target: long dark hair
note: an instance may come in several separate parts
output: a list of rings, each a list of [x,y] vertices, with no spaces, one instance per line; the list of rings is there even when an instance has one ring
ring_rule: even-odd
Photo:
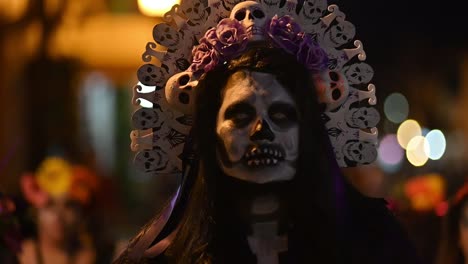
[[[335,238],[334,185],[329,170],[330,163],[333,159],[328,151],[329,143],[324,131],[314,86],[310,78],[310,74],[296,59],[282,50],[261,46],[251,48],[238,58],[206,74],[196,89],[197,93],[196,115],[193,130],[193,139],[198,157],[198,171],[186,203],[186,209],[181,217],[179,232],[168,251],[176,263],[211,263],[255,263],[255,259],[249,259],[248,249],[242,229],[232,212],[233,208],[227,195],[230,185],[243,184],[231,179],[228,185],[225,181],[231,177],[224,176],[216,162],[215,138],[216,117],[222,101],[222,90],[231,75],[240,70],[272,73],[292,96],[297,104],[300,118],[300,150],[297,174],[292,182],[284,183],[284,196],[287,200],[289,213],[295,228],[293,233],[289,234],[290,252],[293,252],[293,259],[310,259],[314,250],[315,257],[323,253],[329,257],[336,255],[331,251],[336,250]]]
[[[326,259],[330,263],[334,263],[333,258],[337,256],[337,234],[335,190],[335,174],[330,171],[336,164],[322,121],[320,108],[310,74],[295,58],[282,50],[262,45],[258,45],[250,48],[239,57],[206,74],[196,88],[196,108],[190,142],[198,159],[191,161],[191,170],[184,182],[181,197],[168,223],[154,243],[166,236],[179,225],[179,232],[162,258],[165,262],[181,264],[198,263],[256,263],[256,259],[250,252],[246,239],[246,230],[233,211],[232,194],[239,185],[248,192],[258,190],[259,185],[238,181],[223,174],[216,161],[216,119],[222,100],[222,91],[231,75],[241,70],[271,73],[288,91],[297,104],[299,115],[300,136],[299,153],[296,176],[290,182],[272,183],[280,186],[282,196],[287,204],[288,215],[294,226],[288,234],[288,255],[291,263],[299,263],[299,260]]]

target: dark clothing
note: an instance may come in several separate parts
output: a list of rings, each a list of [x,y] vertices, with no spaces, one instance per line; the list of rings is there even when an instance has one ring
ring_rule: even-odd
[[[417,254],[415,248],[410,242],[405,232],[391,211],[387,207],[385,199],[370,198],[363,195],[348,183],[344,183],[344,198],[340,206],[341,208],[337,237],[336,256],[324,257],[320,251],[311,246],[310,251],[310,257],[298,259],[294,259],[290,254],[280,254],[280,263],[307,263],[374,264],[423,264]],[[252,264],[256,263],[255,255],[251,254],[246,241],[238,243],[233,241],[233,244],[241,245],[241,248],[237,248],[238,254],[235,259],[230,258],[213,262],[225,264],[233,263]],[[163,255],[147,261],[150,263],[155,263],[162,264],[171,263],[167,256]],[[308,246],[314,241],[320,243],[321,237],[314,236],[303,242]],[[233,240],[242,239],[234,234]],[[289,253],[295,250],[291,247]],[[241,263],[238,259],[242,259]]]
[[[406,233],[391,211],[387,207],[387,202],[383,199],[365,197],[347,183],[346,194],[348,204],[345,218],[347,221],[343,222],[343,229],[341,231],[343,254],[340,262],[348,264],[356,263],[363,264],[371,263],[380,264],[417,264],[422,263],[416,252]]]

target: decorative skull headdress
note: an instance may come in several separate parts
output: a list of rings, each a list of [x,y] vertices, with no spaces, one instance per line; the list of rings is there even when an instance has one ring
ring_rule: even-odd
[[[132,103],[138,107],[132,118],[134,129],[131,133],[131,149],[137,153],[134,162],[138,169],[148,174],[174,174],[177,178],[187,174],[186,161],[186,141],[192,126],[192,112],[195,99],[193,93],[201,76],[216,67],[225,63],[244,51],[248,42],[263,40],[295,56],[313,75],[319,101],[325,105],[322,117],[334,151],[337,162],[342,168],[372,163],[376,158],[378,111],[373,107],[376,103],[375,86],[370,83],[373,73],[372,67],[363,62],[366,58],[361,41],[355,39],[355,28],[336,5],[327,6],[327,0],[306,0],[300,5],[297,0],[263,0],[253,1],[231,0],[191,0],[175,6],[163,16],[165,22],[155,25],[153,32],[155,42],[149,42],[142,57],[145,64],[138,69],[139,82],[133,89]],[[148,256],[157,255],[165,249],[174,232],[161,242],[146,250],[167,221],[179,194],[179,189],[166,210],[152,223],[153,227],[140,240],[134,251],[144,250]]]

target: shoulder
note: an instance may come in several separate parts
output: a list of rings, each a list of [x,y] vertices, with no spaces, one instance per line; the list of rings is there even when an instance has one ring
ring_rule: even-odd
[[[377,263],[382,264],[386,263],[417,264],[422,263],[413,244],[410,240],[406,231],[391,210],[388,209],[386,200],[382,198],[372,198],[363,195],[351,186],[348,186],[349,211],[345,230],[346,239],[350,240],[350,247],[352,251],[352,255],[357,259],[363,260],[365,259],[370,262],[362,261],[359,263]]]

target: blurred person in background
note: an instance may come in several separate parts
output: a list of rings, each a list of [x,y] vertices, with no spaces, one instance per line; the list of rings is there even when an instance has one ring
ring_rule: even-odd
[[[49,157],[42,162],[35,174],[30,173],[24,174],[21,178],[21,187],[25,197],[33,206],[37,232],[35,236],[24,240],[21,252],[18,257],[20,263],[30,264],[53,263],[96,263],[96,251],[92,236],[87,225],[88,210],[98,185],[98,179],[90,170],[84,167],[70,164],[62,158],[54,157]]]
[[[449,209],[445,217],[442,230],[441,242],[440,242],[438,255],[436,263],[439,264],[463,264],[468,263],[468,183],[465,183],[458,191],[450,204]]]

